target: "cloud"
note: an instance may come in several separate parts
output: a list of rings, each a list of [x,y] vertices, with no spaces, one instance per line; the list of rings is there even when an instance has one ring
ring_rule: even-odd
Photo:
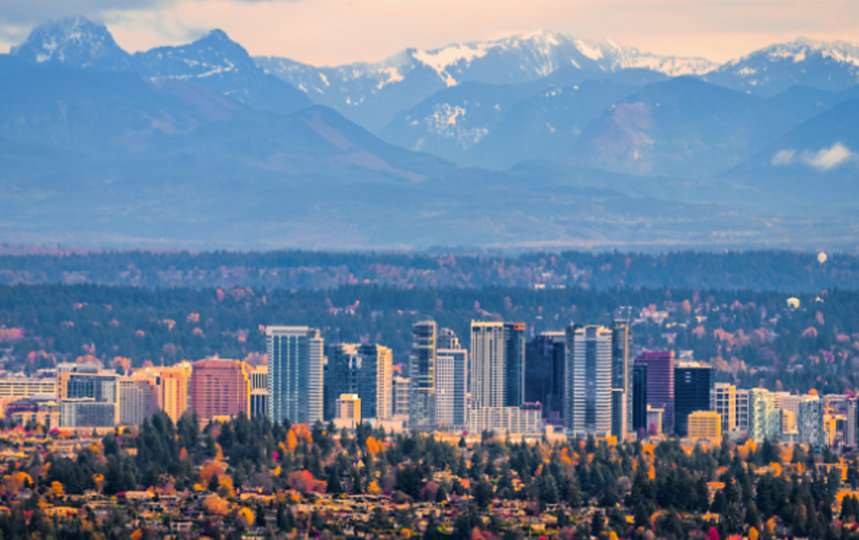
[[[823,172],[829,171],[857,158],[857,154],[845,146],[840,142],[836,142],[832,147],[828,148],[825,147],[815,152],[806,150],[799,153],[790,149],[784,149],[780,150],[773,155],[770,163],[774,166],[784,166],[799,163]]]

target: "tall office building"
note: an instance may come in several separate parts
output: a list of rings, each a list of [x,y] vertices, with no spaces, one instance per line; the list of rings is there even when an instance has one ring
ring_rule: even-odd
[[[361,400],[361,417],[366,418],[389,419],[393,413],[393,396],[392,383],[393,373],[391,349],[380,345],[372,344],[339,344],[326,347],[327,362],[325,380],[326,419],[334,418],[336,407],[332,408],[341,394],[357,394]]]
[[[305,423],[312,424],[323,419],[324,400],[323,371],[325,363],[324,342],[319,330],[303,326],[270,326],[266,328],[268,368],[268,417],[275,422],[282,422],[288,420],[292,423]]]
[[[161,374],[160,407],[170,418],[176,424],[189,407],[190,399],[189,395],[191,374],[193,368],[191,362],[184,362],[172,366],[161,369]]]
[[[504,400],[504,406],[519,407],[525,402],[525,351],[527,327],[525,323],[504,323],[504,352],[503,359],[505,375],[504,391],[505,395]]]
[[[673,433],[674,429],[674,353],[670,351],[645,351],[636,359],[636,363],[647,366],[647,404],[653,408],[663,410],[662,424],[663,430],[667,433]]]
[[[567,330],[567,364],[565,370],[565,388],[566,394],[564,416],[567,428],[573,435],[605,437],[612,434],[612,330],[601,326],[582,326],[570,325]]]
[[[694,411],[709,411],[713,410],[712,396],[713,392],[713,368],[708,364],[697,362],[682,362],[675,367],[674,382],[674,399],[675,433],[681,437],[686,437],[688,433],[687,424],[688,416]]]
[[[158,390],[157,383],[161,381],[152,378],[143,376],[119,378],[119,407],[120,425],[139,425],[154,414],[158,408]]]
[[[250,371],[251,384],[250,403],[250,414],[251,418],[261,418],[268,415],[268,370],[267,365],[253,366]]]
[[[857,429],[859,426],[859,398],[853,397],[847,401],[846,408],[845,437],[845,443],[849,448],[853,449],[857,448]]]
[[[612,327],[612,364],[611,368],[612,416],[612,434],[619,441],[625,440],[628,432],[632,430],[632,390],[630,378],[630,357],[631,333],[628,321],[624,320],[616,320]]]
[[[119,395],[118,375],[114,372],[101,369],[95,364],[60,364],[57,371],[57,391],[61,413],[60,423],[65,427],[86,426],[113,426],[119,421],[118,409]]]
[[[562,413],[564,394],[564,369],[566,361],[566,338],[564,332],[542,332],[526,344],[525,401],[531,403],[538,402],[542,404],[542,411],[544,419],[548,422],[555,425],[563,425]]]
[[[440,349],[436,349],[436,382],[435,405],[435,423],[437,427],[444,429],[465,429],[468,422],[468,390],[467,386],[468,370],[468,352],[463,349]]]
[[[412,429],[423,430],[430,430],[434,429],[435,411],[435,372],[437,327],[434,321],[429,320],[416,323],[413,327],[412,334],[412,347],[410,355],[409,368],[410,391],[409,400],[409,424]]]
[[[736,403],[737,429],[740,433],[750,434],[750,429],[751,393],[750,389],[736,389]]]
[[[324,396],[323,419],[327,421],[335,418],[337,413],[337,401],[342,394],[357,394],[360,368],[360,360],[358,356],[358,348],[360,344],[339,343],[325,346],[325,353],[326,363],[324,367]]]
[[[393,408],[392,415],[400,417],[408,417],[409,413],[410,391],[410,378],[399,375],[394,375],[392,383],[392,402]]]
[[[502,407],[506,405],[506,384],[507,380],[505,366],[505,333],[504,322],[485,322],[471,321],[470,357],[469,380],[472,408],[491,407]]]
[[[728,383],[717,383],[714,387],[714,397],[715,411],[719,413],[722,423],[721,430],[724,435],[737,430],[737,412],[736,408],[737,402],[736,387]]]
[[[228,359],[212,358],[198,361],[194,363],[191,377],[190,392],[190,409],[197,414],[200,421],[205,424],[218,416],[234,417],[242,413],[249,417],[250,376],[248,368],[244,362]]]
[[[827,437],[824,428],[824,403],[818,396],[814,395],[802,396],[799,405],[798,426],[799,438],[799,442],[807,444],[814,449],[819,449],[827,444]]]
[[[775,426],[776,416],[780,425],[781,411],[776,408],[774,398],[772,394],[769,390],[762,388],[753,388],[748,391],[749,412],[748,415],[748,434],[751,439],[759,443],[768,439],[773,440],[778,440],[780,433],[780,426]]]
[[[635,364],[633,367],[633,401],[633,430],[637,432],[645,432],[648,430],[647,419],[647,366],[643,364]]]
[[[438,331],[438,335],[436,341],[436,349],[442,349],[457,350],[462,348],[459,340],[454,331],[448,328],[442,328]]]

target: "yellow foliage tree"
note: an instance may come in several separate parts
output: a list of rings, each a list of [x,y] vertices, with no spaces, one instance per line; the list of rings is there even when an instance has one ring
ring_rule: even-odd
[[[58,481],[54,481],[51,483],[50,492],[51,496],[58,498],[62,498],[64,495],[64,488],[62,484]]]
[[[377,481],[373,480],[374,481],[371,481],[367,487],[367,492],[372,495],[376,495],[380,493],[381,491]]]
[[[756,528],[751,526],[748,532],[748,536],[749,540],[758,540],[759,534]]]
[[[207,513],[213,515],[218,515],[222,516],[227,514],[229,511],[229,502],[218,495],[213,493],[204,499],[203,506]]]
[[[253,526],[255,518],[254,513],[247,507],[243,507],[237,512],[236,520],[239,525],[244,528],[248,528]]]

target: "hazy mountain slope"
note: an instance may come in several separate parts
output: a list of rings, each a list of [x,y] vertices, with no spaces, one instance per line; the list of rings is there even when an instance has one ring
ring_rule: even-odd
[[[307,93],[312,99],[336,109],[349,118],[371,129],[379,129],[391,122],[397,113],[411,108],[442,89],[471,81],[494,85],[523,83],[543,78],[563,69],[577,72],[576,81],[628,69],[639,69],[672,75],[705,73],[715,67],[712,63],[700,58],[665,57],[641,52],[634,48],[620,46],[609,41],[593,42],[562,34],[544,31],[496,40],[456,43],[434,50],[408,49],[377,63],[359,63],[330,67],[316,67],[277,57],[256,57],[257,63],[268,71]]]
[[[570,155],[571,162],[582,166],[636,174],[699,177],[717,173],[744,161],[776,139],[795,122],[765,100],[702,82],[693,78],[684,77],[650,85],[617,103],[603,113],[583,132]]]
[[[859,98],[853,98],[842,102],[796,127],[750,160],[723,175],[725,179],[755,187],[764,196],[775,199],[780,203],[787,202],[811,207],[835,209],[856,209],[856,202],[859,198]]]

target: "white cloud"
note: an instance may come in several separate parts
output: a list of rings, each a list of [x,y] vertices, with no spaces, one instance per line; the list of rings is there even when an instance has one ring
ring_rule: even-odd
[[[827,171],[842,164],[854,155],[851,151],[839,142],[838,142],[828,149],[824,148],[813,154],[804,156],[803,162],[821,171]]]
[[[778,151],[771,159],[771,165],[775,166],[782,165],[789,165],[793,161],[795,154],[794,150],[783,149]]]
[[[789,149],[783,149],[776,152],[771,159],[770,163],[774,166],[784,166],[796,163],[800,163],[818,170],[824,172],[838,167],[849,161],[857,159],[857,154],[848,148],[840,142],[837,142],[829,148],[824,147],[815,152],[813,151],[805,150],[798,154],[796,151]]]

